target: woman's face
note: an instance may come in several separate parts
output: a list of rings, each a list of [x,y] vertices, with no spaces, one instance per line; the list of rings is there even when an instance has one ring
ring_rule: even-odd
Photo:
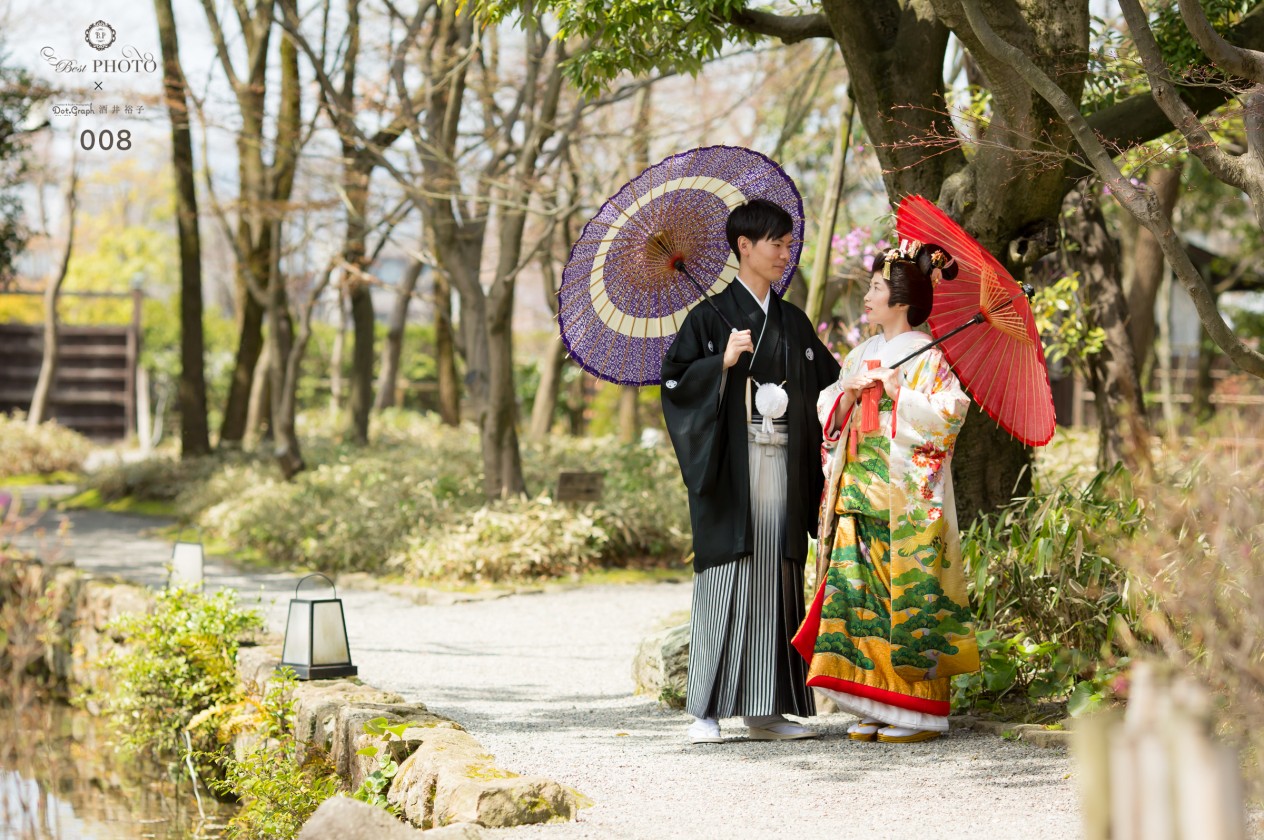
[[[908,304],[897,304],[893,305],[889,304],[890,289],[881,272],[872,273],[867,293],[864,297],[864,308],[869,322],[882,327],[896,326],[903,320],[906,324]]]

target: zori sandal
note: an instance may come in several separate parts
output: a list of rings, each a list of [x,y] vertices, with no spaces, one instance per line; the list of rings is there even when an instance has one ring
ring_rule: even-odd
[[[869,719],[863,719],[847,728],[848,735],[851,740],[871,742],[876,739],[878,731],[884,724],[880,721]]]
[[[941,733],[934,730],[924,730],[894,726],[888,726],[877,731],[877,741],[885,743],[912,743],[933,740],[940,737]]]

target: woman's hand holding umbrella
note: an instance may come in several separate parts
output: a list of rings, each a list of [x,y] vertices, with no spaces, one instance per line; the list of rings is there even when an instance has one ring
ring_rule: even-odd
[[[862,383],[861,390],[877,386],[882,387],[886,394],[894,400],[900,388],[898,370],[880,367],[869,370],[855,378]]]

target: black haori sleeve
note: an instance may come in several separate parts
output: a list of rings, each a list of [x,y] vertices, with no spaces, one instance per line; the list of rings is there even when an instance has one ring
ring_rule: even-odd
[[[685,485],[693,494],[706,495],[715,487],[724,428],[721,418],[724,346],[718,345],[714,338],[708,339],[706,319],[695,309],[686,319],[663,360],[661,398],[666,425],[676,453]]]

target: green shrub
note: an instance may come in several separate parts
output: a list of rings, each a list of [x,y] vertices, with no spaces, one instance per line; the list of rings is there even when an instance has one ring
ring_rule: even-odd
[[[86,478],[84,485],[96,491],[101,502],[110,503],[126,499],[145,502],[177,502],[188,488],[196,486],[236,461],[242,461],[246,457],[239,454],[225,456],[219,455],[200,458],[180,459],[173,456],[160,454],[138,461],[113,463],[103,467]]]
[[[470,581],[574,575],[593,568],[656,565],[680,560],[687,551],[689,530],[685,493],[671,449],[620,446],[607,439],[556,438],[522,448],[525,479],[536,497],[488,504],[483,497],[478,433],[471,427],[449,428],[432,417],[390,410],[375,419],[373,446],[353,447],[339,443],[325,412],[304,416],[304,431],[317,430],[323,437],[304,439],[309,468],[287,483],[269,461],[244,456],[180,463],[162,460],[114,467],[92,479],[108,502],[120,494],[176,502],[177,510],[211,536],[278,566],[307,566],[331,573],[358,571],[399,574],[411,578]],[[602,502],[580,506],[555,504],[551,499],[559,470],[603,470],[606,490]]]
[[[1114,558],[1112,548],[1137,533],[1144,523],[1144,506],[1132,490],[1128,474],[1120,467],[1098,474],[1079,490],[1072,484],[1055,484],[1051,489],[1017,501],[995,515],[980,518],[962,537],[963,553],[978,626],[982,671],[955,678],[955,706],[989,709],[1007,700],[1044,701],[1069,699],[1075,713],[1101,699],[1103,688],[1113,677],[1122,653],[1113,642],[1118,619],[1134,625],[1137,605],[1128,573]]]
[[[212,595],[177,588],[156,591],[153,608],[145,614],[124,614],[111,621],[108,628],[123,645],[101,663],[109,676],[93,699],[100,704],[117,731],[123,748],[132,754],[149,755],[161,760],[176,761],[186,754],[185,730],[189,730],[195,753],[212,754],[220,748],[219,729],[242,700],[236,672],[236,654],[241,641],[264,626],[259,612],[238,608],[236,592],[226,589]]]
[[[229,465],[183,497],[179,507],[208,531],[279,566],[303,565],[329,572],[385,570],[388,559],[400,551],[409,536],[420,529],[442,527],[482,501],[476,452],[460,434],[436,423],[435,434],[422,443],[385,442],[368,449],[313,446],[310,453],[312,467],[287,482],[269,466],[256,463]]]
[[[573,510],[554,504],[544,497],[533,500],[509,500],[493,503],[470,511],[467,517],[446,529],[429,528],[413,540],[393,562],[411,578],[498,581],[517,578],[538,578],[574,575],[597,565],[608,542],[608,534],[596,524],[591,508]]]
[[[239,799],[243,806],[229,823],[225,836],[231,840],[289,840],[297,835],[303,825],[322,802],[337,793],[340,782],[324,751],[312,744],[299,744],[293,733],[294,711],[293,691],[295,680],[292,670],[284,669],[271,679],[263,697],[250,697],[249,705],[256,710],[252,720],[260,740],[239,759],[229,753],[219,757],[223,778],[210,784],[217,793]]]
[[[0,415],[0,480],[10,476],[38,474],[45,475],[60,472],[78,473],[82,470],[84,461],[94,446],[89,439],[52,421],[42,423],[33,429],[27,426],[25,418],[20,415]]]

